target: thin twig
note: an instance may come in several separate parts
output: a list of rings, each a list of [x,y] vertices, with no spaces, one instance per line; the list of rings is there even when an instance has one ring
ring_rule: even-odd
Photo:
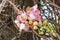
[[[36,39],[39,40],[39,39],[36,35]]]
[[[0,14],[5,5],[7,1],[6,0],[2,0],[2,3],[0,5]]]
[[[54,29],[54,31],[56,34],[59,40],[60,40],[60,36]]]
[[[16,7],[16,5],[10,1],[8,1],[13,7],[16,12],[20,10]]]
[[[3,14],[1,13],[0,15],[5,16],[9,16],[11,15]]]
[[[35,37],[33,32],[33,40],[35,40]]]
[[[60,9],[60,7],[56,4],[52,2],[49,0],[48,4],[49,4],[59,9]]]
[[[37,1],[33,0],[34,4],[36,4],[36,2]]]
[[[16,35],[14,38],[11,39],[14,40],[16,39]]]

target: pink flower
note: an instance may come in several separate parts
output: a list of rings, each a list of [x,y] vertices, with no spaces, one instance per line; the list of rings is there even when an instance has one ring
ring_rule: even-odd
[[[29,11],[34,11],[34,8],[32,6]]]
[[[25,20],[21,20],[21,23],[25,23],[27,21]]]
[[[38,22],[39,21],[41,20],[41,16],[37,16],[36,18]]]
[[[36,10],[34,11],[36,15],[40,15],[40,10]]]
[[[29,30],[29,27],[26,26],[24,29],[25,32]]]
[[[20,15],[18,15],[17,18],[18,21],[21,21],[22,19]]]
[[[19,10],[17,14],[22,14],[24,12],[21,10]]]

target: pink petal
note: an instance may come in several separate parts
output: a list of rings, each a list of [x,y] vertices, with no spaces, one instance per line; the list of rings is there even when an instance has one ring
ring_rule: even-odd
[[[40,15],[40,11],[36,10],[34,12],[35,15]]]
[[[34,9],[32,6],[29,11],[33,11]]]
[[[18,21],[21,21],[22,19],[20,15],[18,15],[17,18]]]
[[[22,14],[23,12],[24,11],[20,10],[19,9],[18,14]]]
[[[29,27],[25,27],[24,30],[24,31],[28,31],[29,29]]]

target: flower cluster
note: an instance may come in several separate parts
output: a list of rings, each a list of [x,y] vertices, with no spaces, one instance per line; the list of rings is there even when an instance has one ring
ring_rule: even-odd
[[[22,10],[19,10],[18,13],[17,17],[15,21],[15,22],[19,28],[20,33],[22,30],[27,31],[29,30],[29,28],[37,29],[37,26],[40,26],[41,22],[40,10],[37,9],[37,5],[32,6],[34,7],[30,7],[26,9],[27,11],[26,12]]]

